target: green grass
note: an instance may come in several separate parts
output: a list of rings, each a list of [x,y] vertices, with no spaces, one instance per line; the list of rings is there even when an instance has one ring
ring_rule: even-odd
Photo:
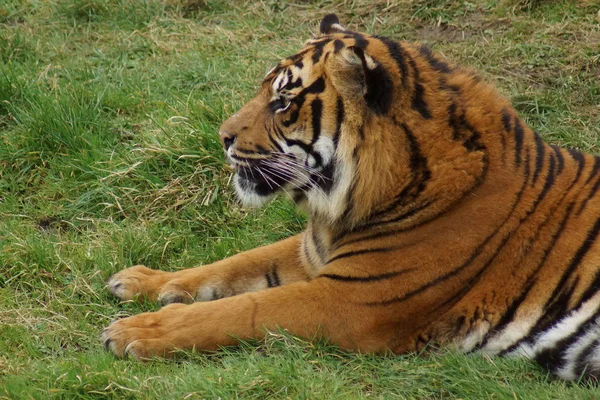
[[[318,27],[319,17],[335,11],[348,27],[401,38],[427,41],[448,58],[478,69],[510,98],[528,122],[550,142],[600,153],[600,133],[600,16],[593,1],[486,0],[465,2],[432,0],[395,2],[358,0],[339,5],[326,0],[241,2],[198,0],[4,0],[0,6],[0,398],[266,398],[464,398],[598,399],[598,389],[554,380],[532,362],[502,358],[493,359],[449,353],[397,357],[348,354],[325,344],[313,344],[279,334],[212,355],[190,354],[176,362],[118,360],[103,351],[97,335],[115,317],[157,308],[154,304],[118,303],[103,286],[108,275],[138,263],[170,271],[209,262],[300,232],[305,219],[282,199],[257,212],[241,209],[233,197],[216,132],[220,122],[249,99],[266,71],[282,58],[296,52]]]

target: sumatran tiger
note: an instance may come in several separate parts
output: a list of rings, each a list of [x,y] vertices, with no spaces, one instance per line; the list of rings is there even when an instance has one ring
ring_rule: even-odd
[[[493,355],[520,355],[537,360],[561,378],[600,377],[600,195],[600,158],[546,144],[524,121],[506,99],[473,72],[445,61],[425,46],[346,30],[332,13],[320,23],[320,34],[298,53],[283,60],[266,75],[257,95],[221,125],[219,133],[228,160],[235,170],[235,189],[243,204],[261,205],[279,193],[289,193],[310,217],[305,232],[267,246],[244,252],[213,264],[175,272],[156,271],[139,265],[124,270],[109,278],[108,287],[119,299],[154,298],[167,305],[158,311],[116,320],[101,334],[106,348],[118,356],[150,357],[172,355],[178,349],[214,350],[242,339],[263,338],[267,330],[283,329],[297,336],[325,340],[346,349],[364,352],[416,352],[428,344]]]

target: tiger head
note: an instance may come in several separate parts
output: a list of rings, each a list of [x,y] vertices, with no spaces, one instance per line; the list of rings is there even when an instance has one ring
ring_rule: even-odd
[[[439,124],[431,125],[439,106],[429,98],[433,93],[423,80],[430,77],[425,69],[419,74],[421,67],[431,69],[434,58],[428,50],[420,50],[389,39],[346,30],[335,15],[329,14],[320,23],[320,35],[309,41],[299,53],[285,59],[267,73],[257,95],[222,124],[219,134],[228,159],[236,171],[234,179],[237,194],[244,204],[254,206],[262,205],[277,193],[287,193],[298,203],[305,205],[313,217],[321,216],[332,223],[343,220],[355,224],[391,206],[402,189],[405,197],[425,192],[428,181],[435,177],[429,166],[445,156],[435,153],[435,147],[443,146],[446,139]],[[483,167],[478,165],[471,168],[456,186],[474,182]],[[447,64],[437,60],[437,69],[451,69]],[[457,158],[470,152],[454,151],[450,158]],[[429,138],[419,138],[413,131],[431,134]],[[450,137],[452,128],[445,128]],[[473,160],[481,160],[481,154]]]

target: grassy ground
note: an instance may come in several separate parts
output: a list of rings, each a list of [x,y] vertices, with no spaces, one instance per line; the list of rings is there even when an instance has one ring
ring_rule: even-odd
[[[0,5],[0,398],[265,398],[457,398],[565,398],[600,398],[599,390],[553,380],[534,364],[520,360],[468,357],[454,353],[402,357],[347,354],[324,344],[310,344],[281,334],[211,355],[193,354],[177,362],[117,360],[103,351],[97,335],[115,317],[157,308],[152,304],[120,304],[104,288],[105,279],[117,270],[140,263],[168,271],[207,263],[300,231],[304,219],[283,199],[259,211],[242,210],[233,198],[216,133],[220,122],[249,99],[264,73],[280,59],[295,52],[316,31],[320,17],[334,11],[351,28],[430,43],[447,57],[477,68],[508,95],[530,124],[550,142],[600,153],[600,14],[594,1],[493,0],[475,1],[283,1],[239,2],[192,0],[3,0]]]

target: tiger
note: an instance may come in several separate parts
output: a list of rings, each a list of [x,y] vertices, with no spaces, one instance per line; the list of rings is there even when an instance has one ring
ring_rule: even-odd
[[[548,144],[524,122],[506,98],[474,71],[446,60],[425,45],[347,30],[333,13],[322,18],[318,32],[298,53],[283,60],[266,74],[256,96],[223,123],[218,132],[227,160],[234,171],[235,192],[244,205],[261,206],[278,194],[289,195],[308,216],[304,232],[278,242],[241,253],[209,265],[170,272],[135,266],[120,271],[108,279],[107,288],[121,300],[140,298],[157,300],[165,307],[114,321],[100,335],[106,349],[119,357],[130,356],[139,359],[171,357],[181,350],[212,351],[247,340],[261,340],[270,331],[282,329],[297,337],[325,341],[350,352],[404,354],[439,348],[490,355],[520,356],[535,360],[557,377],[569,380],[600,377],[600,196],[600,157]]]

